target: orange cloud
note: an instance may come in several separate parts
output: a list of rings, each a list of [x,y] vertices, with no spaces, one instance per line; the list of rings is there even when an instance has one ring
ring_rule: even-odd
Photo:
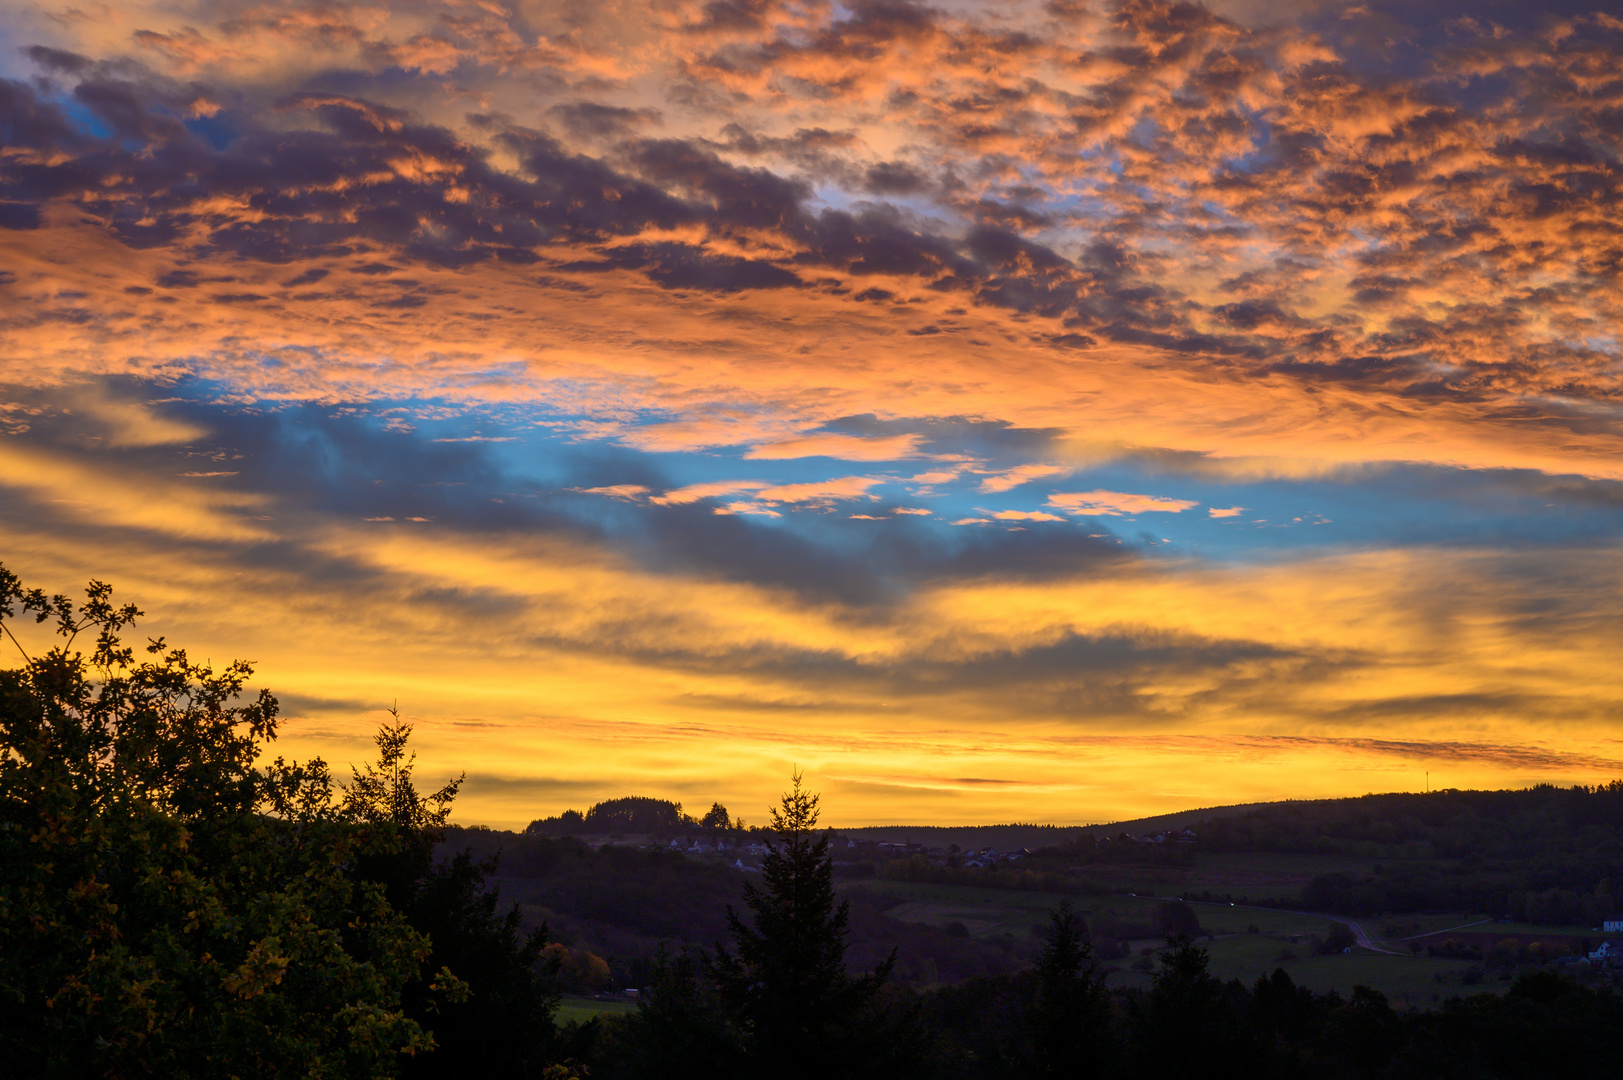
[[[734,501],[714,508],[713,513],[720,515],[735,515],[739,514],[769,517],[782,517],[781,513],[763,504],[745,501]]]
[[[746,480],[739,481],[722,481],[697,483],[668,491],[662,495],[653,497],[650,501],[660,505],[684,505],[708,498],[724,496],[751,491],[756,491],[768,486],[766,482]]]
[[[112,537],[124,546],[117,587],[152,613],[142,626],[218,655],[259,659],[259,682],[287,695],[281,753],[364,761],[378,708],[397,698],[419,726],[422,776],[462,772],[516,786],[470,784],[462,819],[516,826],[588,794],[706,790],[765,804],[788,763],[849,779],[838,800],[849,821],[937,812],[954,821],[982,820],[1003,802],[940,802],[930,777],[992,776],[1048,789],[1053,821],[1091,821],[1236,799],[1358,793],[1368,786],[1402,789],[1421,758],[1446,764],[1450,784],[1495,786],[1541,779],[1593,782],[1618,758],[1610,723],[1623,683],[1617,668],[1619,587],[1610,551],[1568,550],[1521,559],[1487,551],[1378,551],[1224,569],[1204,562],[1132,561],[1037,583],[998,575],[930,585],[895,606],[861,609],[698,574],[649,573],[583,539],[460,534],[445,527],[285,520],[274,525],[288,558],[265,559],[264,535],[204,533],[174,514],[107,529],[103,515],[49,510],[79,479],[34,469],[35,488],[20,487],[11,469],[3,477],[13,507],[6,565],[50,589],[105,572]],[[704,776],[672,772],[668,762],[703,748]],[[548,792],[543,780],[588,777],[589,788]],[[916,792],[863,785],[905,776]],[[366,568],[348,580],[326,574],[333,564]],[[425,631],[401,639],[404,620]]]
[[[1297,8],[1095,5],[567,5],[263,3],[180,8],[137,0],[101,12],[4,15],[30,69],[4,85],[14,123],[0,168],[0,383],[59,395],[85,428],[57,443],[42,409],[0,401],[0,480],[7,502],[7,559],[49,588],[106,575],[150,605],[161,633],[265,660],[266,682],[308,698],[290,712],[289,744],[365,756],[372,709],[397,696],[419,702],[426,763],[502,779],[467,807],[509,824],[558,807],[546,770],[592,776],[599,797],[666,784],[764,803],[790,762],[837,777],[850,815],[1025,816],[1020,803],[949,779],[996,776],[1049,794],[1059,820],[1091,820],[1231,798],[1340,793],[1400,782],[1418,753],[1456,762],[1458,783],[1601,779],[1619,687],[1615,548],[1317,554],[1258,569],[1143,560],[1109,540],[1071,549],[1037,582],[1048,536],[1086,545],[1085,529],[1014,531],[1012,523],[1193,510],[1197,501],[1105,490],[1056,493],[1039,509],[957,518],[963,562],[898,586],[736,582],[722,563],[636,562],[609,543],[535,535],[535,519],[481,515],[557,492],[494,492],[490,502],[349,504],[331,521],[234,461],[185,456],[213,434],[187,412],[92,387],[206,388],[211,403],[270,424],[298,425],[299,407],[376,413],[400,437],[458,417],[500,417],[508,434],[422,437],[431,453],[494,463],[513,430],[561,432],[621,461],[644,453],[882,462],[960,450],[913,477],[714,481],[658,491],[657,461],[574,490],[672,507],[716,499],[706,525],[786,533],[800,510],[875,498],[882,484],[945,485],[972,475],[986,494],[1118,460],[1188,485],[1288,477],[1325,483],[1407,462],[1570,485],[1623,476],[1615,81],[1623,46],[1616,19],[1578,16],[1552,34],[1458,23],[1441,50],[1350,8],[1335,25],[1401,43],[1374,72]],[[683,540],[747,560],[753,535],[721,532]],[[706,775],[672,778],[669,761],[698,759]]]
[[[758,491],[757,497],[763,501],[795,504],[844,500],[867,497],[870,488],[886,481],[884,477],[847,476],[830,480],[764,487]]]
[[[626,501],[636,501],[646,495],[649,489],[645,485],[627,484],[574,489],[587,494],[596,494]]]
[[[1177,513],[1198,505],[1196,501],[1102,490],[1080,493],[1055,493],[1048,497],[1047,504],[1066,513],[1076,515],[1126,515],[1153,512]]]
[[[989,476],[980,483],[979,490],[985,493],[995,493],[1007,491],[1036,479],[1066,473],[1072,470],[1059,466],[1033,463],[1024,465]]]
[[[981,510],[980,512],[995,520],[1016,521],[1047,521],[1060,522],[1068,520],[1055,514],[1039,511],[1021,511],[1013,510],[991,511]]]

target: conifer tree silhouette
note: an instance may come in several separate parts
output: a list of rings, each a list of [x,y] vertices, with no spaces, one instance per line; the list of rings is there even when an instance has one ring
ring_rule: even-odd
[[[907,1034],[879,1006],[878,997],[895,962],[895,953],[869,973],[853,976],[844,965],[850,907],[836,897],[827,833],[816,833],[819,796],[805,791],[798,771],[779,808],[771,809],[772,844],[761,862],[762,884],[745,883],[744,898],[750,922],[729,906],[728,925],[735,952],[718,946],[710,965],[716,985],[744,1036],[744,1075],[789,1080],[831,1077],[894,1076],[906,1074]]]

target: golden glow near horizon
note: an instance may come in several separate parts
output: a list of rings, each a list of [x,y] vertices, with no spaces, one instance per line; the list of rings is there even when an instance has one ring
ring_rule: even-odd
[[[647,793],[760,817],[794,766],[824,791],[830,822],[1097,822],[1222,803],[1410,789],[1605,782],[1623,773],[1616,719],[1623,696],[1623,491],[1616,111],[1623,24],[1603,13],[1495,25],[1417,6],[1082,4],[412,2],[376,7],[210,0],[193,7],[124,3],[91,21],[50,3],[1,16],[0,179],[0,561],[51,592],[100,576],[150,612],[143,628],[213,659],[253,658],[287,717],[274,753],[357,763],[392,701],[413,721],[424,775],[468,773],[457,819],[509,826],[616,795]]]

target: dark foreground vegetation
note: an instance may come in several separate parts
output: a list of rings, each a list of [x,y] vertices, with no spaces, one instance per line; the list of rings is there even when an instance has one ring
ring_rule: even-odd
[[[470,1065],[535,1076],[559,1054],[554,989],[542,962],[544,933],[522,934],[516,912],[500,913],[482,878],[489,868],[464,858],[432,858],[458,785],[421,797],[412,783],[407,724],[390,722],[378,734],[379,759],[339,787],[323,762],[257,764],[276,729],[277,702],[263,690],[251,704],[236,704],[251,670],[240,662],[217,672],[155,638],[142,659],[118,637],[141,613],[112,603],[108,587],[93,582],[83,606],[28,590],[0,567],[0,633],[21,650],[7,623],[20,609],[56,626],[64,643],[0,675],[0,1073],[21,1077],[463,1076]]]
[[[1067,902],[1057,903],[1022,952],[977,941],[951,927],[912,927],[836,892],[836,850],[798,776],[764,829],[749,830],[717,807],[696,822],[677,811],[671,830],[711,837],[712,859],[700,863],[669,847],[591,846],[553,825],[521,838],[446,826],[458,783],[424,795],[414,786],[408,727],[396,717],[377,733],[378,759],[337,782],[323,762],[263,761],[276,732],[277,702],[266,692],[243,704],[247,664],[214,671],[157,638],[140,658],[120,637],[140,614],[94,582],[83,606],[29,590],[0,568],[0,636],[22,651],[8,624],[19,615],[55,624],[63,643],[0,673],[0,1073],[22,1077],[450,1077],[639,1078],[1048,1077],[1611,1077],[1623,1055],[1623,1004],[1611,987],[1540,969],[1520,975],[1503,994],[1453,998],[1426,1012],[1395,1009],[1377,990],[1315,995],[1279,970],[1248,985],[1214,977],[1187,906],[1164,904],[1156,928],[1169,935],[1143,987],[1109,988],[1089,926]],[[629,982],[640,987],[634,1012],[556,1024],[562,989]],[[1028,854],[1057,868],[1187,856],[1119,838]],[[665,811],[651,800],[624,800],[592,824],[624,832]],[[749,874],[714,857],[723,834],[760,845]],[[903,849],[882,863],[958,874],[975,871]],[[1551,800],[1571,816],[1604,792]],[[1435,825],[1427,835],[1366,842],[1438,844]]]

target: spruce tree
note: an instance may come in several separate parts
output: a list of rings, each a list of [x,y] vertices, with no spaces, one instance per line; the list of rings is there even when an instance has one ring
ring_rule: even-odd
[[[1110,1002],[1082,920],[1065,899],[1050,913],[1050,925],[1043,950],[1036,965],[1037,987],[1031,1015],[1033,1054],[1031,1072],[1035,1077],[1073,1080],[1108,1075],[1113,1048],[1110,1027]]]
[[[762,885],[744,884],[744,902],[750,913],[749,923],[729,906],[728,924],[735,951],[718,946],[710,967],[718,989],[744,1036],[744,1076],[778,1080],[903,1075],[912,1043],[909,1032],[884,1013],[878,998],[895,960],[894,954],[872,972],[855,977],[844,967],[849,905],[836,899],[828,836],[816,832],[819,796],[803,791],[801,774],[794,773],[791,790],[771,812],[772,843],[762,861]]]

